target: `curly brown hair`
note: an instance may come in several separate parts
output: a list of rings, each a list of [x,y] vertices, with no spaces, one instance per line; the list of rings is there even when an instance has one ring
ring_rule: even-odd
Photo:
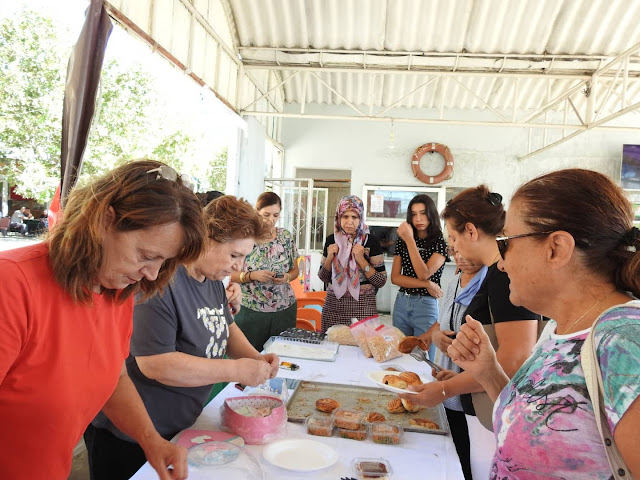
[[[151,160],[137,160],[121,166],[83,187],[77,187],[71,192],[66,205],[62,222],[54,227],[48,239],[50,261],[56,281],[76,302],[91,303],[92,287],[103,263],[103,234],[106,215],[111,207],[115,213],[114,226],[119,232],[133,231],[154,226],[179,223],[183,231],[183,247],[177,256],[166,260],[154,281],[144,278],[139,282],[120,291],[107,289],[103,294],[122,301],[138,291],[142,291],[145,298],[159,292],[170,280],[179,264],[192,262],[200,256],[205,246],[206,233],[201,204],[196,196],[183,183],[179,175],[175,181],[147,172],[161,167],[171,169],[163,163]]]
[[[231,195],[225,195],[210,202],[205,209],[205,220],[209,239],[219,243],[226,243],[236,239],[253,238],[256,243],[262,243],[270,238],[270,228],[252,206],[246,200],[237,198]]]

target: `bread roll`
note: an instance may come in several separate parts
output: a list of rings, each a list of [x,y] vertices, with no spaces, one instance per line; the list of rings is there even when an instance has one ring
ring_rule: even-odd
[[[340,404],[336,400],[329,398],[321,398],[316,401],[316,409],[322,412],[327,413],[332,413],[336,409],[340,407]]]
[[[416,386],[418,385],[422,385],[422,381],[421,381],[419,376],[416,373],[408,371],[406,371],[399,374],[398,377],[405,381],[408,385],[412,385]]]
[[[382,380],[382,384],[383,383],[390,386],[401,389],[406,389],[407,387],[407,382],[401,378],[397,375],[385,375]]]
[[[412,402],[410,400],[402,399],[401,398],[401,402],[404,408],[409,412],[414,413],[419,411],[420,410],[420,406],[416,405]]]
[[[388,402],[387,407],[386,405],[387,410],[391,413],[401,413],[405,412],[405,409],[402,402],[400,398],[394,398]]]
[[[417,337],[413,336],[409,336],[401,340],[398,346],[398,350],[402,353],[406,354],[411,352],[416,346],[420,347],[424,351],[428,350],[426,343],[421,339]]]

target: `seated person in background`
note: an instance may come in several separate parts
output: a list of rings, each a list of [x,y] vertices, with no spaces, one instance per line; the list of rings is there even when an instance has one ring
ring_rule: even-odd
[[[10,231],[18,232],[24,235],[26,235],[28,231],[28,226],[24,223],[24,219],[29,217],[25,212],[27,208],[23,206],[18,210],[14,211],[11,217],[10,226]]]
[[[131,354],[126,363],[129,374],[158,432],[166,439],[191,426],[202,412],[216,383],[236,381],[254,387],[277,375],[279,360],[275,354],[261,355],[249,342],[231,316],[222,280],[232,272],[241,269],[246,255],[252,251],[255,241],[263,242],[269,236],[270,228],[248,203],[231,196],[224,196],[209,204],[204,211],[209,240],[205,253],[191,265],[179,267],[171,283],[162,293],[136,306],[134,312]],[[85,432],[84,437],[87,448],[92,480],[128,480],[146,461],[143,449],[129,437],[117,429],[103,414],[99,414]],[[233,359],[224,359],[225,353]]]

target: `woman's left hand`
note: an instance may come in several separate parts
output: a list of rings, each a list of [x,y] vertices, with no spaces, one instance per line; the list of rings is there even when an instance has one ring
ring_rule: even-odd
[[[273,378],[277,376],[279,368],[280,362],[279,358],[276,354],[272,353],[269,353],[261,355],[264,360],[270,365],[271,369],[271,378]]]
[[[438,286],[435,282],[431,281],[429,281],[426,287],[426,288],[430,295],[434,298],[440,298],[443,296],[443,292],[440,286]]]
[[[442,386],[440,382],[430,382],[422,385],[409,386],[408,389],[418,393],[417,395],[413,394],[399,394],[400,398],[408,400],[417,405],[425,406],[430,408],[439,405],[445,398],[442,394]]]
[[[150,465],[156,470],[160,480],[182,480],[186,479],[188,474],[187,459],[187,452],[185,448],[176,445],[157,435],[158,436],[143,446],[145,456]],[[168,468],[172,465],[172,469]]]
[[[356,261],[367,261],[364,257],[365,252],[365,248],[361,245],[357,244],[352,246],[352,254],[353,254]]]
[[[232,282],[227,286],[226,291],[227,299],[233,314],[239,313],[241,307],[242,291],[240,285],[236,283]]]
[[[288,273],[284,273],[282,277],[278,277],[274,276],[271,282],[277,285],[281,285],[289,282],[289,277]]]

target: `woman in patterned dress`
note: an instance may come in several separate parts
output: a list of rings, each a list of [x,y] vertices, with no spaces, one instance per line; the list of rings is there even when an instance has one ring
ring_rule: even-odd
[[[376,301],[376,292],[386,284],[387,278],[382,248],[377,238],[369,234],[369,230],[364,220],[364,210],[362,200],[353,194],[342,198],[337,206],[334,225],[334,234],[329,236],[325,243],[318,276],[324,283],[329,284],[325,303],[322,312],[322,333],[335,324],[350,325],[352,318],[361,319],[377,314]]]
[[[280,361],[275,354],[262,355],[252,347],[233,320],[221,279],[241,268],[245,257],[252,249],[255,241],[268,237],[268,229],[250,204],[231,196],[223,196],[208,204],[204,211],[209,240],[204,254],[193,263],[178,268],[169,285],[163,292],[137,305],[134,310],[133,331],[131,339],[131,354],[126,363],[128,372],[158,432],[168,440],[193,424],[204,408],[216,383],[236,381],[246,385],[258,385],[277,374]],[[84,434],[92,480],[128,480],[146,461],[142,448],[110,422],[104,414],[99,414]]]
[[[242,301],[242,308],[234,319],[254,347],[260,352],[263,348],[264,344],[271,336],[278,335],[283,331],[296,325],[297,305],[294,292],[289,282],[297,277],[299,272],[297,260],[298,254],[296,245],[290,232],[282,228],[276,227],[281,211],[281,198],[273,192],[265,192],[258,197],[256,209],[270,229],[270,238],[264,243],[256,244],[251,253],[247,256],[245,270],[232,273],[231,280],[241,284],[243,296]]]
[[[494,428],[497,444],[490,479],[531,479],[568,478],[573,480],[599,479],[640,477],[640,456],[636,450],[640,440],[640,342],[640,303],[632,297],[640,297],[640,232],[633,224],[633,210],[623,191],[606,176],[589,170],[569,169],[546,174],[525,184],[516,191],[507,214],[503,237],[497,239],[501,257],[498,266],[510,276],[510,301],[552,318],[531,355],[510,380],[495,359],[495,354],[480,324],[469,317],[448,350],[452,359],[481,383],[494,401]],[[581,349],[592,327],[597,361],[602,372],[605,424],[609,427],[629,472],[610,468],[605,450],[611,443],[610,435],[604,443],[600,436],[581,361]]]
[[[402,331],[406,336],[421,336],[427,344],[431,344],[431,328],[438,320],[438,299],[442,296],[440,281],[447,255],[447,246],[444,240],[436,207],[432,199],[427,194],[419,194],[410,201],[407,210],[407,221],[402,223],[397,229],[398,237],[396,244],[391,276],[392,282],[400,287],[394,304],[393,315],[393,325]],[[437,350],[433,345],[429,350],[430,359],[434,358]]]

